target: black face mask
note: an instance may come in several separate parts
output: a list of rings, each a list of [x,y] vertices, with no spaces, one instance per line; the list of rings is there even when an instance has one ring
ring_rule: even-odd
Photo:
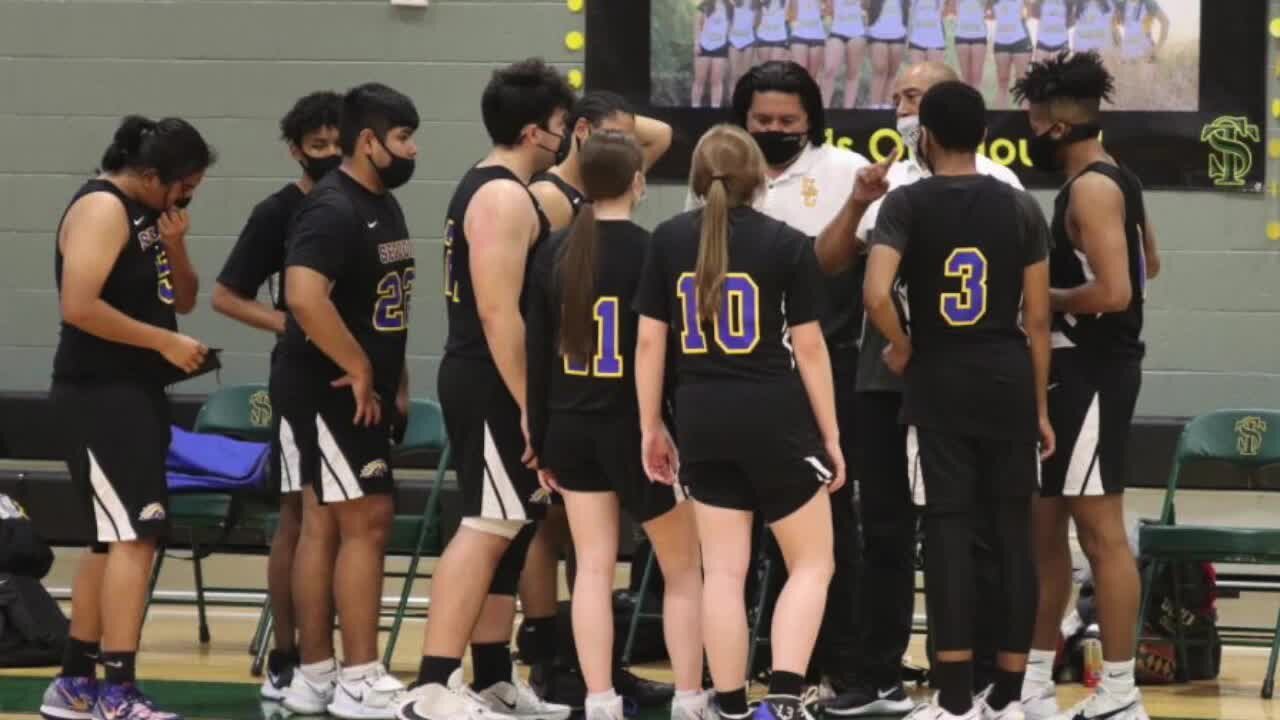
[[[1052,128],[1039,135],[1032,137],[1028,144],[1028,156],[1034,167],[1049,172],[1059,172],[1064,165],[1059,155],[1060,150],[1067,145],[1097,137],[1100,131],[1099,126],[1093,124],[1073,125],[1069,132],[1061,138],[1057,139],[1050,136]]]
[[[561,165],[567,158],[572,147],[577,146],[580,152],[581,145],[574,134],[566,133],[562,138],[554,159],[554,165]]]
[[[341,155],[334,155],[323,157],[316,157],[304,154],[303,159],[300,163],[306,174],[312,181],[318,181],[328,173],[341,165],[342,159]]]
[[[800,152],[804,149],[807,138],[807,133],[788,133],[773,131],[751,133],[753,137],[759,146],[768,164],[774,167],[785,165],[796,158]]]
[[[407,183],[414,173],[416,164],[414,159],[399,156],[389,150],[380,139],[379,142],[387,152],[391,159],[390,163],[385,167],[379,167],[370,157],[370,161],[385,189],[392,190],[400,187]]]
[[[553,160],[549,165],[539,168],[539,172],[544,171],[555,165],[561,163],[568,153],[568,147],[567,143],[571,140],[572,133],[564,133],[560,134],[554,133],[545,128],[538,128],[542,131],[556,138],[557,143],[554,148],[548,148],[540,143],[536,143],[539,148],[551,154]]]

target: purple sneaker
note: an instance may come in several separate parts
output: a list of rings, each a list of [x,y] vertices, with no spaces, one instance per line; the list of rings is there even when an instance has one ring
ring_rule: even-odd
[[[102,683],[92,720],[183,720],[178,714],[158,710],[153,706],[153,702],[141,692],[134,683],[116,684]]]
[[[40,709],[41,716],[47,720],[93,720],[93,709],[99,694],[97,680],[92,677],[75,678],[56,677],[45,691]]]

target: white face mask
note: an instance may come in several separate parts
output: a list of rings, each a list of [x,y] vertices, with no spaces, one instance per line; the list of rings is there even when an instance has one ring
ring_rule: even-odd
[[[918,115],[903,117],[897,119],[897,130],[902,140],[904,147],[904,151],[911,157],[918,159],[919,155],[920,124]]]

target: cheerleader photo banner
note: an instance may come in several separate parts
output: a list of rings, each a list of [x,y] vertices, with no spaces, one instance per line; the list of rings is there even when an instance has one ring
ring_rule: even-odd
[[[878,161],[899,147],[892,102],[895,80],[912,63],[929,60],[946,62],[966,82],[981,90],[991,111],[985,155],[1013,169],[1028,186],[1049,187],[1061,181],[1034,169],[1026,151],[1030,132],[1023,109],[1013,103],[1008,89],[1034,60],[1066,50],[1099,52],[1117,81],[1113,101],[1103,107],[1104,143],[1117,158],[1136,172],[1147,187],[1261,192],[1264,180],[1263,145],[1266,87],[1266,3],[1244,0],[603,0],[587,4],[586,88],[619,91],[643,111],[677,127],[675,146],[652,172],[655,178],[684,182],[693,144],[710,125],[727,120],[734,83],[753,65],[770,60],[794,60],[806,68],[821,88],[826,112],[828,141]]]

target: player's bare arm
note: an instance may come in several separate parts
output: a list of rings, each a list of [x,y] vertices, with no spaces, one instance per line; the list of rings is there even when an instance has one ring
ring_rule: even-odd
[[[885,363],[896,373],[901,374],[910,358],[911,346],[909,337],[904,330],[892,297],[892,289],[902,257],[896,249],[883,245],[876,245],[870,250],[864,285],[864,305],[867,316],[889,343],[885,351]]]
[[[815,321],[790,327],[791,342],[797,369],[806,390],[824,444],[824,448],[833,465],[833,479],[826,488],[833,493],[845,484],[845,460],[841,449],[834,397],[834,382],[828,350],[819,322]]]
[[[1161,260],[1154,227],[1148,217],[1143,227],[1143,250],[1146,262],[1146,279],[1151,280],[1157,278],[1161,270]]]
[[[162,214],[157,221],[157,225],[170,267],[170,281],[173,287],[175,313],[188,314],[196,305],[199,283],[199,278],[192,265],[186,246],[186,234],[190,226],[190,216],[187,210],[174,207]]]
[[[636,140],[643,150],[642,172],[647,172],[669,149],[672,141],[673,133],[671,126],[664,122],[649,117],[637,115],[635,119],[635,132]]]
[[[215,283],[212,295],[212,305],[215,311],[252,327],[277,334],[283,334],[285,327],[285,313],[259,301],[255,298],[247,297],[221,283]]]
[[[530,245],[535,236],[538,224],[535,210],[525,188],[515,181],[495,181],[486,184],[476,193],[466,213],[464,230],[471,243],[470,268],[478,313],[487,343],[501,377],[523,414],[526,409],[526,384],[525,325],[520,309],[520,297]]]
[[[90,334],[109,341],[155,350],[163,355],[172,364],[188,372],[195,371],[203,362],[208,348],[197,340],[129,317],[101,299],[102,287],[130,236],[129,224],[118,199],[106,193],[91,193],[75,203],[67,214],[59,242],[63,260],[60,310],[64,321]]]
[[[853,191],[839,213],[818,236],[814,245],[821,270],[828,275],[838,274],[852,266],[865,244],[857,237],[856,231],[869,207],[888,192],[887,172],[900,154],[895,153],[880,162],[858,170]]]
[[[1084,252],[1095,277],[1072,289],[1051,289],[1051,308],[1056,311],[1082,315],[1123,311],[1130,303],[1133,290],[1129,279],[1126,243],[1124,197],[1118,185],[1109,178],[1098,173],[1088,173],[1073,183],[1067,217],[1067,231],[1073,245]]]
[[[1051,317],[1049,298],[1049,274],[1047,259],[1027,266],[1023,273],[1023,328],[1028,338],[1034,374],[1037,411],[1041,437],[1041,459],[1047,459],[1055,450],[1056,441],[1048,416],[1048,390],[1051,351],[1051,341],[1050,337]]]

